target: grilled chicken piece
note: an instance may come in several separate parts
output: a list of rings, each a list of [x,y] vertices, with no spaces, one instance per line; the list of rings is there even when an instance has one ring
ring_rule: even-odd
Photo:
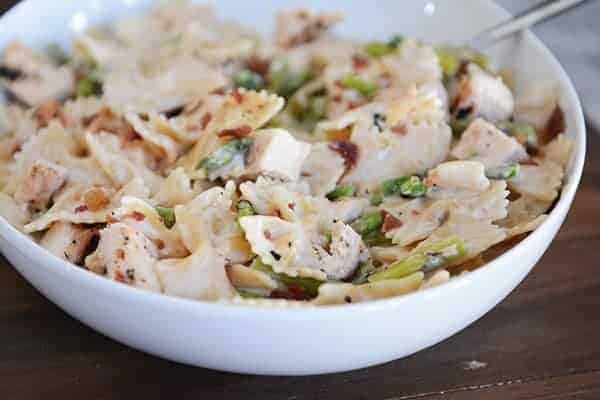
[[[142,233],[123,223],[114,223],[100,231],[100,240],[96,252],[86,258],[86,265],[89,269],[106,273],[107,277],[116,281],[140,288],[157,292],[162,291],[154,268],[158,256],[158,252],[155,245],[146,237]]]
[[[305,9],[296,9],[278,13],[277,17],[276,36],[276,40],[279,45],[284,48],[290,48],[314,41],[324,34],[332,25],[342,20],[341,15],[337,13],[323,13],[315,14]]]
[[[89,228],[63,221],[54,223],[41,239],[40,244],[49,251],[59,257],[74,264],[79,264],[83,262],[87,250],[90,246],[93,239],[97,234],[97,229],[93,228]]]
[[[37,160],[32,164],[23,180],[14,195],[15,200],[20,203],[25,203],[29,205],[34,209],[44,209],[52,197],[63,185],[67,177],[67,170],[59,165],[43,160]]]
[[[510,90],[499,77],[496,77],[485,71],[475,64],[470,62],[467,67],[467,72],[460,77],[455,87],[451,90],[452,94],[452,110],[453,114],[457,119],[461,119],[469,117],[482,117],[490,121],[498,121],[507,119],[512,116],[514,108],[514,101],[513,96]]]
[[[451,151],[451,155],[458,159],[465,160],[467,159],[481,162],[487,168],[502,166],[528,159],[528,155],[524,147],[516,140],[503,132],[490,123],[480,118],[478,118],[470,124],[466,131],[462,135],[460,140]]]
[[[30,106],[36,106],[50,100],[62,100],[71,94],[74,90],[75,82],[73,71],[67,66],[58,67],[45,57],[35,52],[21,43],[16,41],[9,44],[4,51],[2,59],[2,65],[16,72],[16,76],[7,78],[4,82],[5,87],[20,100]]]
[[[255,176],[261,174],[285,180],[295,181],[299,179],[302,166],[310,152],[311,145],[295,139],[290,133],[282,129],[267,129],[257,131],[253,137],[253,143],[249,154],[245,175]]]

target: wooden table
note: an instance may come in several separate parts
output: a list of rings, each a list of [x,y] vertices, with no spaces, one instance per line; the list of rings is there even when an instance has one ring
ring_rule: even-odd
[[[241,376],[182,366],[145,355],[116,343],[89,329],[62,312],[38,293],[13,270],[4,259],[0,259],[0,399],[78,398],[83,399],[222,399],[374,399],[600,399],[600,276],[598,272],[600,251],[600,136],[590,132],[589,154],[583,181],[571,213],[553,244],[532,273],[517,290],[491,312],[462,332],[440,344],[411,357],[381,366],[349,373],[325,376],[292,378]],[[0,0],[0,11],[12,1]]]

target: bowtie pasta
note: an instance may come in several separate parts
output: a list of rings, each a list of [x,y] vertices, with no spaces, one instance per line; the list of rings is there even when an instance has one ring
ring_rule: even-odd
[[[524,90],[515,97],[509,73],[495,70],[486,56],[466,48],[435,46],[397,35],[384,40],[359,43],[338,37],[329,30],[343,19],[339,13],[315,13],[301,8],[279,12],[273,37],[264,38],[247,28],[217,19],[209,7],[175,2],[157,7],[145,15],[87,31],[74,38],[69,55],[55,44],[40,52],[15,41],[6,46],[1,58],[0,76],[9,100],[0,110],[0,215],[56,256],[109,279],[146,290],[199,300],[265,305],[323,305],[359,302],[404,294],[441,284],[480,265],[541,224],[559,195],[573,145],[566,135],[562,112],[552,85]]]

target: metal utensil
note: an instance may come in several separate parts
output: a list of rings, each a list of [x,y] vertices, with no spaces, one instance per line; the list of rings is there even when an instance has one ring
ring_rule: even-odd
[[[563,13],[576,6],[578,6],[590,0],[553,0],[546,1],[523,12],[505,21],[482,32],[470,40],[467,44],[470,47],[476,49],[483,49],[513,34],[531,27],[536,24]]]

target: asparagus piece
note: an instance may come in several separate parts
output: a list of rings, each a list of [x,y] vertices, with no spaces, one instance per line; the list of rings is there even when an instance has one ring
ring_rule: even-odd
[[[407,176],[383,181],[382,188],[384,196],[390,196],[399,195],[405,197],[415,198],[424,196],[426,192],[426,187],[425,185],[418,176]]]
[[[425,270],[425,272],[429,272],[456,260],[463,258],[466,254],[466,250],[464,242],[458,236],[452,236],[434,243],[422,249],[415,249],[405,259],[390,264],[388,268],[372,275],[368,278],[369,282],[391,279],[400,279],[420,270]]]
[[[243,137],[245,138],[234,139],[228,142],[216,150],[209,156],[205,158],[198,163],[197,169],[203,169],[208,173],[216,170],[230,163],[237,154],[245,154],[249,149],[252,143],[252,138]]]
[[[164,225],[169,229],[170,229],[175,225],[176,221],[176,217],[173,208],[162,207],[160,206],[156,206],[155,209],[159,215]]]
[[[355,74],[348,74],[343,77],[340,81],[341,85],[346,88],[355,90],[360,93],[364,97],[369,98],[375,95],[378,88],[376,84],[372,82],[366,80]]]
[[[329,192],[326,196],[330,201],[334,201],[345,197],[352,197],[355,193],[356,189],[355,188],[352,184],[341,184],[336,187],[333,191]]]

